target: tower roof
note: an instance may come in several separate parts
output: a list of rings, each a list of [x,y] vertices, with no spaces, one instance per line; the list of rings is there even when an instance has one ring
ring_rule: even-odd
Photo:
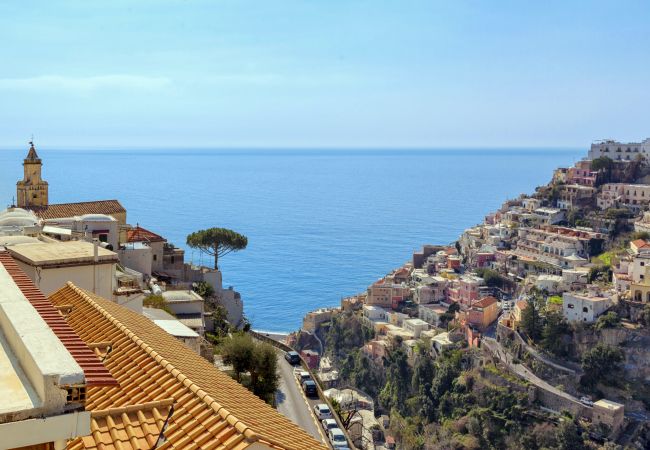
[[[27,162],[41,163],[41,160],[37,154],[36,150],[34,146],[33,141],[30,141],[30,148],[28,153],[27,156],[24,161]]]

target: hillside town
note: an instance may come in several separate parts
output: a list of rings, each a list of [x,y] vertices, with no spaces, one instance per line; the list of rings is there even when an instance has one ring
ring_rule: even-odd
[[[302,329],[288,337],[288,343],[301,352],[331,396],[340,400],[341,414],[347,419],[358,449],[504,448],[646,448],[650,447],[650,182],[650,138],[636,144],[606,140],[593,143],[585,158],[566,168],[556,169],[549,184],[537,187],[532,194],[505,201],[499,209],[487,215],[480,224],[465,230],[456,242],[448,245],[424,245],[408,262],[370,285],[365,292],[342,299],[340,306],[312,311],[304,317]]]

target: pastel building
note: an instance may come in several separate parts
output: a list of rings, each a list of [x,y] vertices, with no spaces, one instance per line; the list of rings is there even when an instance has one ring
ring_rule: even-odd
[[[650,205],[650,185],[646,184],[607,183],[601,186],[601,191],[596,198],[596,204],[600,209],[604,209],[623,206],[637,210],[644,206]]]
[[[479,289],[484,283],[482,278],[470,275],[463,275],[459,280],[454,280],[448,290],[448,302],[452,303],[453,302],[458,303],[461,305],[469,307],[473,302],[479,299]]]
[[[597,171],[591,171],[591,160],[582,160],[575,163],[574,167],[568,169],[566,182],[570,184],[575,184],[592,187],[595,185],[598,173]]]
[[[309,312],[304,316],[302,329],[311,333],[315,332],[320,326],[323,323],[330,321],[334,315],[338,314],[342,310],[339,308],[321,308],[314,311]]]
[[[557,207],[563,209],[570,209],[590,204],[597,191],[597,189],[593,187],[576,184],[568,184],[561,187],[559,197],[557,200]]]
[[[405,285],[389,283],[382,279],[372,284],[367,291],[366,304],[388,308],[395,308],[400,303],[410,296],[410,289]]]
[[[472,305],[467,312],[467,320],[470,325],[483,331],[497,319],[499,312],[498,304],[496,298],[488,296],[472,304]]]

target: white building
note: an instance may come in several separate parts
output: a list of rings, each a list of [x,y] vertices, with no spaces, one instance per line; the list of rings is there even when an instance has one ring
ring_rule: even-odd
[[[23,235],[30,236],[34,236],[40,231],[39,220],[33,212],[19,208],[9,208],[0,212],[0,236],[18,236]]]
[[[370,321],[388,321],[388,316],[387,311],[383,308],[377,306],[371,305],[363,305],[363,317]]]
[[[555,294],[563,290],[563,277],[558,275],[540,274],[542,275],[538,275],[535,284],[538,289],[543,290],[551,294]]]
[[[418,317],[433,326],[437,327],[440,323],[440,318],[447,310],[447,308],[439,304],[429,304],[425,305],[418,305]]]
[[[158,326],[177,339],[182,342],[198,354],[200,354],[200,335],[185,325],[179,320],[164,310],[152,308],[143,308],[143,315],[151,320]]]
[[[85,214],[85,215],[62,218],[44,220],[43,225],[44,225],[43,232],[47,234],[57,235],[58,239],[65,240],[75,239],[84,240],[89,240],[96,239],[100,242],[105,244],[109,250],[117,250],[119,238],[119,225],[116,219],[111,216],[103,214]],[[65,230],[70,230],[70,234],[60,232]]]
[[[190,290],[170,290],[162,292],[162,295],[168,307],[177,318],[182,323],[202,336],[205,331],[204,304],[203,298],[195,292]]]
[[[429,330],[429,324],[422,319],[414,318],[412,319],[408,319],[403,321],[403,327],[405,330],[413,335],[415,339],[418,339],[423,331]]]
[[[433,337],[431,341],[431,350],[432,356],[436,356],[441,354],[445,350],[453,347],[455,343],[451,340],[448,332],[443,332]]]
[[[82,288],[108,299],[114,299],[116,265],[118,261],[117,254],[98,245],[84,241],[75,241],[59,242],[55,241],[16,245],[6,247],[20,267],[45,295],[49,295],[62,287],[69,281]]]
[[[534,216],[544,224],[553,225],[560,223],[566,219],[565,212],[564,210],[557,208],[548,208],[538,208],[534,210]]]
[[[581,294],[565,292],[563,295],[563,314],[566,320],[570,322],[582,322],[589,323],[593,322],[603,313],[612,306],[612,301],[610,298],[598,293],[585,293]]]
[[[607,157],[616,161],[628,161],[635,160],[637,156],[641,156],[647,159],[650,155],[650,138],[648,138],[639,143],[623,143],[613,140],[605,140],[592,143],[589,151],[588,158],[592,160],[601,157]]]

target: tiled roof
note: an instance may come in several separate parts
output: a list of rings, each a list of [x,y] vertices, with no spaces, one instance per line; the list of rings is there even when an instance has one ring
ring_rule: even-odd
[[[166,241],[163,237],[148,230],[143,228],[138,225],[138,226],[127,231],[127,242],[162,242]]]
[[[73,357],[83,371],[87,387],[96,386],[113,386],[117,384],[115,380],[97,357],[71,328],[60,313],[19,267],[8,252],[0,250],[0,262],[11,276],[16,285]]]
[[[93,411],[117,408],[173,398],[174,410],[163,433],[165,441],[158,449],[244,449],[258,441],[272,448],[299,450],[325,449],[323,445],[242,386],[146,318],[108,300],[97,297],[69,283],[50,297],[56,305],[74,305],[67,321],[85,342],[110,342],[112,349],[104,363],[120,385],[116,387],[93,388],[88,390],[86,408]],[[68,445],[70,449],[94,448],[79,437]],[[121,448],[114,442],[102,448],[106,449]],[[124,445],[125,449],[135,447]]]
[[[496,303],[497,303],[497,299],[491,296],[487,296],[489,297],[485,297],[478,301],[472,304],[472,307],[483,308],[490,306]]]
[[[91,411],[91,435],[79,438],[67,447],[72,450],[117,448],[150,449],[155,447],[165,423],[172,409],[174,401],[170,399],[102,410]]]
[[[124,207],[116,200],[102,200],[96,201],[56,204],[51,204],[44,208],[35,209],[34,212],[42,219],[52,219],[76,216],[87,214],[104,214],[109,215],[113,214],[126,213]]]

